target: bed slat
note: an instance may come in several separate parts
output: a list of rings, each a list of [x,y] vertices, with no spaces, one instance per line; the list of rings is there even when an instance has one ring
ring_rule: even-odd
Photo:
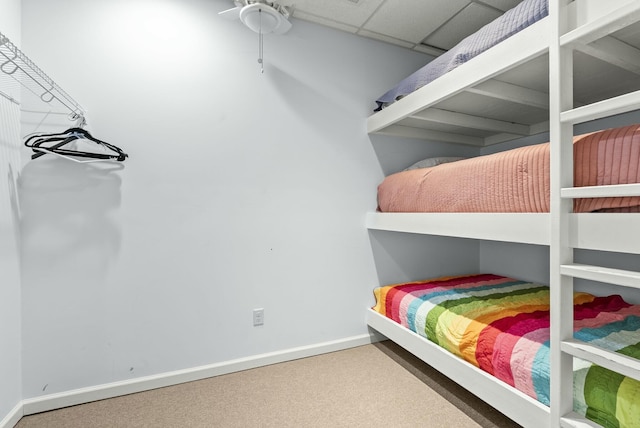
[[[435,141],[447,142],[475,146],[481,146],[485,143],[482,138],[446,132],[437,131],[423,128],[412,127],[400,125],[391,125],[378,132],[378,134],[383,135],[397,136],[409,138],[414,138]]]
[[[640,74],[640,50],[610,36],[608,36],[587,45],[577,47],[578,50],[586,54],[636,74]]]
[[[429,122],[441,123],[464,127],[469,127],[476,129],[497,132],[502,132],[525,136],[531,133],[529,126],[515,123],[492,119],[484,118],[456,112],[433,108],[416,113],[412,118]]]
[[[496,80],[489,80],[467,89],[466,92],[477,94],[515,103],[539,108],[543,110],[548,110],[548,93],[546,93]]]

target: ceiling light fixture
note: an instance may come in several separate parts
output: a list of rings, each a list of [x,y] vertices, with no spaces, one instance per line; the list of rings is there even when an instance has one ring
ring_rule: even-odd
[[[282,15],[274,9],[259,3],[255,3],[241,8],[239,16],[241,21],[249,28],[255,32],[262,34],[267,34],[272,32],[280,26],[283,19]]]
[[[236,7],[220,12],[219,15],[229,19],[239,19],[246,26],[253,31],[259,34],[259,55],[258,62],[261,66],[261,72],[264,73],[263,48],[263,35],[271,33],[278,34],[285,34],[292,26],[288,19],[290,15],[288,8],[275,3],[262,0],[235,0]]]

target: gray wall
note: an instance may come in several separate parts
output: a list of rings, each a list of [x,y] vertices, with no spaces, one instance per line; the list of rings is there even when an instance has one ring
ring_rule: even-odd
[[[375,187],[385,175],[427,156],[479,154],[475,148],[367,136],[364,124],[376,96],[422,65],[429,58],[406,50],[295,20],[293,29],[285,36],[265,36],[265,73],[261,75],[257,61],[257,34],[216,15],[232,3],[225,0],[22,0],[23,47],[26,52],[89,111],[89,128],[95,136],[123,147],[130,155],[122,170],[44,158],[24,163],[19,190],[22,251],[22,302],[18,293],[17,251],[10,252],[13,271],[9,300],[0,299],[1,314],[14,322],[0,325],[0,343],[13,351],[0,354],[1,369],[11,382],[0,384],[1,416],[14,406],[20,396],[26,398],[366,334],[363,309],[372,304],[372,288],[378,284],[480,270],[548,282],[548,250],[542,247],[365,231],[363,214],[376,208]],[[0,213],[2,241],[17,234],[6,209]],[[265,308],[265,326],[251,326],[251,311],[259,306]],[[22,134],[35,131],[39,113],[26,120]],[[18,330],[22,304],[22,336]]]
[[[0,72],[0,138],[0,270],[2,277],[0,284],[0,423],[18,404],[22,397],[21,386],[21,301],[20,293],[19,232],[18,205],[16,184],[21,165],[20,140],[20,127],[19,106],[8,99],[20,100],[20,88],[16,81]],[[1,0],[0,5],[0,31],[15,44],[20,44],[20,0]]]
[[[120,170],[43,158],[27,163],[22,171],[23,307],[23,385],[25,398],[367,334],[363,311],[371,302],[372,288],[379,284],[368,234],[364,227],[364,213],[376,208],[375,187],[384,175],[364,126],[376,96],[426,62],[426,56],[296,20],[286,36],[265,36],[265,72],[261,75],[257,61],[258,35],[239,24],[217,17],[231,2],[204,0],[161,1],[157,0],[23,0],[23,49],[89,111],[89,129],[95,136],[124,148],[131,156]],[[252,308],[265,308],[265,326],[252,327]]]

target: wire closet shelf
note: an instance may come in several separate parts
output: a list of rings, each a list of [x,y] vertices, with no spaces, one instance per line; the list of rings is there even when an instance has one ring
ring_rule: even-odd
[[[78,121],[76,123],[84,123],[86,112],[80,105],[57,84],[41,69],[19,49],[3,34],[0,31],[0,71],[10,76],[16,80],[24,87],[47,104],[51,105],[60,104],[68,111],[70,120]]]

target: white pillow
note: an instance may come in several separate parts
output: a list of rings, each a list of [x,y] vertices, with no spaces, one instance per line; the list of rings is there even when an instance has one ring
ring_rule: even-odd
[[[432,157],[434,158],[429,158],[419,161],[404,169],[405,171],[422,168],[426,168],[436,166],[445,163],[447,163],[465,159],[464,157]]]

